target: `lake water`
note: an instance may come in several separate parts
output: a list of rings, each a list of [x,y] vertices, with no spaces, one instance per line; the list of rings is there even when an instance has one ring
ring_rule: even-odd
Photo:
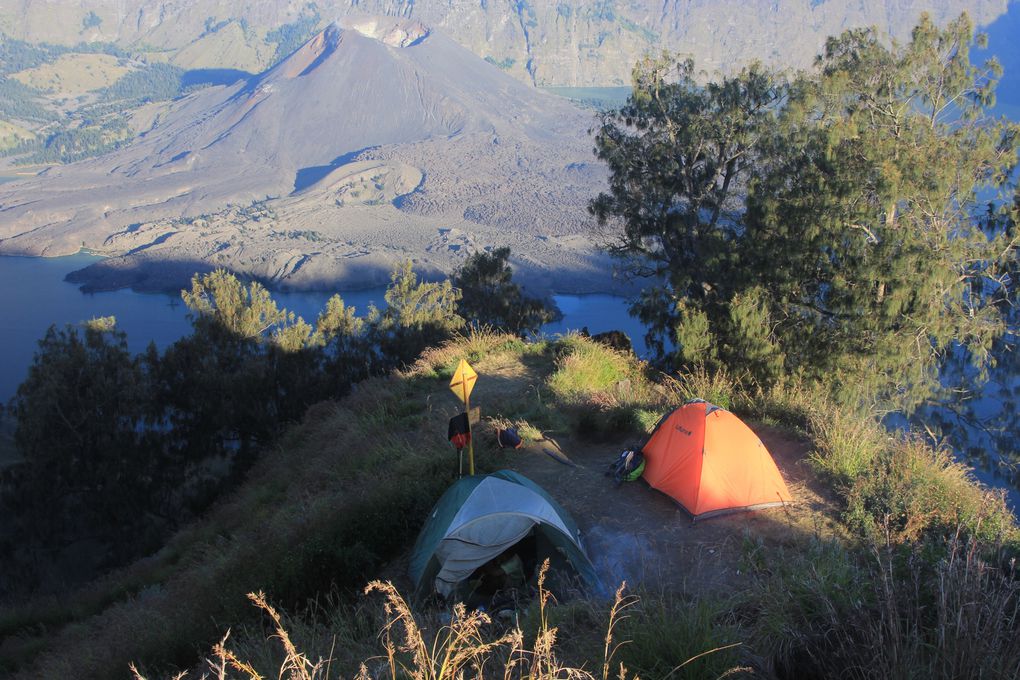
[[[0,345],[4,359],[0,372],[0,403],[7,403],[26,374],[39,340],[51,325],[75,324],[94,317],[115,316],[120,329],[127,333],[129,349],[134,353],[142,352],[153,341],[160,350],[191,331],[187,309],[178,296],[139,293],[129,290],[84,294],[74,285],[63,281],[66,275],[99,259],[86,254],[59,258],[0,257]],[[643,326],[627,314],[627,303],[623,298],[607,295],[555,295],[554,299],[563,313],[563,318],[545,326],[543,332],[551,335],[587,327],[592,334],[615,329],[626,331],[642,348]],[[313,323],[332,292],[274,292],[273,296],[279,305]],[[384,288],[356,291],[338,291],[348,305],[355,306],[359,315],[365,313],[369,305],[384,306]]]
[[[583,106],[600,110],[621,107],[627,100],[633,89],[629,87],[543,87],[542,89],[551,93],[571,100]]]

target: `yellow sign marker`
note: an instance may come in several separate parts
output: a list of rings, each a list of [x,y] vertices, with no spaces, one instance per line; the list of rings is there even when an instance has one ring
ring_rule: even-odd
[[[461,359],[451,379],[450,388],[458,398],[464,402],[465,409],[469,415],[468,432],[468,452],[469,474],[474,476],[473,441],[471,434],[471,420],[470,415],[472,411],[469,399],[478,375],[465,359]]]
[[[467,405],[477,377],[476,371],[462,358],[451,379],[450,388],[459,399]]]

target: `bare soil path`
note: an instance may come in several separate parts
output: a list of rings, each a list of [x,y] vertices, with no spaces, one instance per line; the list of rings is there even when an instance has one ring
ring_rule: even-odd
[[[603,473],[611,461],[633,441],[583,442],[567,438],[529,444],[515,453],[510,466],[542,486],[570,512],[582,531],[590,555],[606,587],[612,590],[625,579],[632,588],[663,590],[697,596],[741,587],[746,579],[745,543],[791,544],[809,534],[830,535],[837,529],[832,519],[832,506],[807,466],[810,444],[779,429],[752,425],[774,457],[797,503],[792,506],[728,515],[693,523],[689,514],[667,496],[641,481],[617,485]],[[556,452],[556,443],[575,466],[560,463],[546,451]]]

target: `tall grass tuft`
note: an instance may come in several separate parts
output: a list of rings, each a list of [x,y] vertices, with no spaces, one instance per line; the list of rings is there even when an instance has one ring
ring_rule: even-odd
[[[741,388],[740,384],[732,379],[725,370],[711,371],[703,366],[695,366],[674,376],[663,376],[662,382],[667,391],[669,405],[675,407],[695,399],[704,400],[726,409],[732,409],[737,394]]]
[[[638,393],[644,387],[640,367],[636,360],[601,344],[581,336],[571,335],[561,339],[557,345],[558,355],[555,371],[548,377],[547,384],[557,398],[564,404],[591,404],[607,407],[634,400]]]
[[[642,416],[642,411],[663,406],[661,394],[657,393],[646,376],[646,367],[634,358],[584,337],[571,335],[560,339],[554,347],[557,356],[554,370],[545,382],[560,409],[572,416],[574,429],[584,438],[603,439],[645,432],[648,418]]]
[[[363,679],[385,677],[394,680],[405,677],[414,680],[458,680],[466,677],[541,680],[568,678],[580,680],[609,680],[613,656],[617,649],[614,640],[614,633],[622,613],[632,601],[624,595],[624,586],[619,587],[609,615],[600,676],[581,668],[570,667],[560,662],[556,653],[558,629],[550,624],[547,612],[551,596],[544,586],[549,567],[547,559],[540,569],[538,583],[538,630],[529,646],[520,625],[492,636],[486,632],[494,623],[484,611],[468,611],[462,603],[454,606],[449,623],[429,635],[394,586],[389,583],[371,582],[365,592],[381,592],[385,598],[386,621],[381,636],[386,660],[384,673],[373,675],[363,663],[358,676]],[[628,671],[621,665],[617,678],[625,680]]]
[[[562,662],[558,657],[559,628],[551,623],[550,610],[553,595],[544,587],[549,565],[547,560],[540,569],[536,602],[538,626],[534,633],[525,633],[520,625],[503,627],[482,610],[468,611],[462,603],[454,606],[446,623],[440,622],[436,612],[424,615],[414,611],[391,582],[373,581],[365,589],[365,594],[377,593],[383,596],[381,629],[377,637],[383,652],[357,663],[352,676],[358,680],[458,680],[490,678],[509,680],[639,680],[619,658],[633,641],[618,639],[622,632],[629,629],[629,613],[639,601],[626,593],[626,584],[620,585],[608,610],[605,631],[600,642],[601,661],[589,668]],[[313,660],[299,650],[285,624],[284,617],[260,594],[249,594],[248,599],[271,619],[271,635],[284,653],[274,668],[267,668],[244,658],[227,646],[229,632],[214,646],[201,677],[222,680],[261,680],[272,677],[294,680],[340,680],[343,670],[334,663],[335,640],[329,655]],[[653,677],[729,677],[745,669],[715,664],[711,675],[701,672],[689,673],[698,663],[734,646],[730,645],[719,649],[699,649],[691,656],[671,661],[665,676],[658,672]],[[652,618],[644,627],[633,628],[634,632],[650,631],[661,622]],[[132,663],[133,680],[147,680]],[[187,673],[178,673],[173,680],[185,680]]]
[[[864,562],[832,546],[813,556],[810,566],[796,555],[791,562],[771,565],[757,592],[748,599],[755,604],[747,625],[754,630],[759,647],[770,652],[774,672],[780,679],[836,677],[865,680],[889,678],[952,680],[958,678],[1014,678],[1020,676],[1020,585],[1011,567],[1006,573],[981,560],[977,542],[955,536],[946,555],[934,564],[919,550],[904,552],[891,545],[871,547],[872,558]]]
[[[850,489],[858,478],[872,469],[884,448],[888,445],[890,437],[871,419],[859,413],[844,409],[830,408],[818,408],[809,415],[809,425],[816,447],[810,457],[815,469],[830,479],[837,487],[845,492]]]
[[[407,375],[450,377],[461,358],[466,359],[472,364],[492,354],[503,352],[523,353],[527,348],[526,343],[517,336],[485,327],[470,326],[465,334],[456,337],[439,346],[425,350],[421,356],[407,372]]]
[[[739,666],[738,652],[743,643],[737,627],[726,622],[728,613],[727,602],[720,600],[702,600],[690,601],[675,594],[664,592],[646,595],[635,601],[631,615],[619,624],[620,632],[628,641],[619,651],[619,659],[629,668],[647,678],[680,677],[690,679],[714,680],[721,677],[744,676],[750,669]]]

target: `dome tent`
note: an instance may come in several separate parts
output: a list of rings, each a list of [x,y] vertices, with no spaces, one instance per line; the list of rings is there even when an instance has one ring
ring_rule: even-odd
[[[770,453],[754,432],[733,413],[705,401],[695,400],[675,409],[664,416],[642,448],[645,461],[643,477],[649,485],[672,497],[696,520],[727,513],[782,505],[791,502],[792,498]]]
[[[434,591],[445,597],[463,597],[470,594],[472,577],[481,567],[518,547],[525,553],[525,560],[531,569],[548,557],[555,572],[574,571],[585,588],[599,589],[598,578],[581,542],[579,530],[568,513],[540,487],[516,472],[504,470],[488,475],[476,475],[459,479],[445,492],[430,513],[411,554],[409,570],[419,596]]]

